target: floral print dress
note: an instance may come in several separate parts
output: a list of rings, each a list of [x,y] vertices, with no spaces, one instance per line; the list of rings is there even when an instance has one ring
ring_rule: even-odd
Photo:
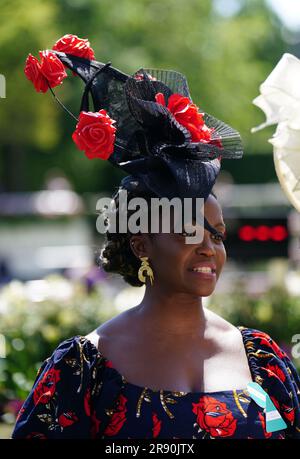
[[[287,426],[285,429],[273,432],[266,431],[264,410],[251,397],[247,390],[227,390],[215,392],[184,392],[160,390],[155,391],[129,382],[114,367],[111,361],[104,357],[89,340],[83,336],[77,335],[62,342],[43,363],[38,372],[33,386],[18,415],[12,435],[13,439],[101,438],[112,439],[121,438],[144,439],[159,438],[172,439],[176,438],[197,439],[273,439],[300,438],[300,379],[294,365],[288,356],[268,334],[255,329],[237,326],[241,333],[253,381],[259,384],[268,394]]]

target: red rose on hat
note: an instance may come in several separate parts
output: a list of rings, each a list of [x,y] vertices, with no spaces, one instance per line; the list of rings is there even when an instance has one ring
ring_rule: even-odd
[[[36,91],[41,92],[46,92],[50,86],[51,88],[60,85],[67,76],[64,66],[58,57],[52,52],[48,50],[39,51],[41,62],[37,58],[30,54],[28,56],[26,60],[24,71],[26,76],[34,85]]]
[[[57,40],[52,48],[54,50],[81,57],[87,59],[91,60],[95,59],[94,51],[90,46],[90,42],[86,39],[82,39],[75,35],[70,34],[66,34],[58,40]]]
[[[213,144],[222,149],[222,144],[220,139],[212,139],[212,133],[214,132],[214,128],[209,128],[205,123],[202,112],[200,113],[197,106],[191,102],[189,98],[176,93],[171,95],[168,100],[167,108],[173,115],[178,123],[185,127],[190,133],[192,142],[200,142]],[[156,93],[155,98],[156,102],[164,106],[166,106],[164,94],[162,93]],[[218,160],[222,159],[219,155]]]
[[[198,110],[197,106],[191,102],[189,98],[181,95],[182,94],[172,94],[169,98],[167,107],[171,113],[172,113],[176,120],[190,132],[192,142],[209,142],[211,138],[212,129],[208,128],[205,124],[202,114]],[[155,97],[156,102],[162,105],[166,106],[164,95],[161,93],[157,93]]]
[[[111,119],[105,110],[103,108],[97,112],[88,112],[82,111],[79,116],[79,120],[76,126],[76,130],[73,132],[72,138],[79,150],[83,150],[89,159],[98,158],[106,160],[113,153],[114,147],[115,135],[116,127],[112,125],[116,120]]]

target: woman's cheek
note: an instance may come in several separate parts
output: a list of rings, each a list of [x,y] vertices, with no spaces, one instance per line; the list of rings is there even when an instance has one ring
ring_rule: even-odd
[[[218,272],[218,276],[222,270],[227,259],[227,255],[225,247],[223,245],[223,247],[220,251],[220,253],[218,259],[218,263],[219,267]]]

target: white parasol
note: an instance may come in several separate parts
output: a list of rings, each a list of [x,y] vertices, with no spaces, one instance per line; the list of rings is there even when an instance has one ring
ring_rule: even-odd
[[[255,132],[265,127],[273,124],[277,124],[277,128],[273,136],[269,141],[273,146],[273,153],[275,169],[281,186],[284,192],[292,205],[300,212],[300,59],[291,54],[285,53],[276,66],[267,78],[260,86],[260,95],[253,100],[254,104],[263,110],[266,116],[266,121],[260,125],[251,129],[251,132]]]

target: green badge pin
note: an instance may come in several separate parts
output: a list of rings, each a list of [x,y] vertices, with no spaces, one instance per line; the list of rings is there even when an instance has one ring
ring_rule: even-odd
[[[266,427],[266,432],[272,432],[285,429],[287,426],[285,422],[282,418],[279,412],[276,408],[269,396],[259,384],[255,382],[251,382],[247,384],[247,389],[251,397],[259,406],[263,408],[265,413]]]

